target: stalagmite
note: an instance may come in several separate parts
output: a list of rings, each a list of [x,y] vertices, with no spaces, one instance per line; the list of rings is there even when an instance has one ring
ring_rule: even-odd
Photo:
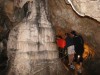
[[[55,42],[54,36],[54,32],[52,28],[51,22],[49,21],[48,12],[48,0],[33,0],[32,11],[28,18],[24,18],[22,22],[20,23],[15,27],[14,27],[12,31],[10,32],[7,46],[8,58],[9,59],[8,62],[9,68],[8,75],[67,75],[63,66],[58,58],[58,51]]]

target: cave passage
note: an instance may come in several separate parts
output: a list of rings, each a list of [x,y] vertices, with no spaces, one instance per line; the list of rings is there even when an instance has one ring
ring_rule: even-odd
[[[89,72],[85,70],[86,70],[88,65],[89,65],[89,63],[91,63],[90,61],[92,61],[93,57],[94,57],[94,50],[89,45],[85,43],[84,45],[84,48],[85,50],[84,50],[84,54],[83,54],[84,62],[83,62],[83,73],[82,73],[83,75],[89,75]],[[0,52],[0,60],[1,62],[0,62],[0,74],[7,75],[5,74],[7,72],[8,69],[8,64],[7,61],[8,61],[7,52],[5,53],[3,51],[6,51],[6,50],[1,50],[1,52]],[[60,60],[62,65],[66,68],[66,70],[68,72],[68,75],[73,74],[74,75],[75,74],[75,70],[72,69],[70,69],[69,65],[68,65],[68,54],[67,53],[63,53],[62,57],[59,58],[59,60]],[[4,47],[7,47],[7,45],[1,42],[1,46],[3,45]],[[77,63],[76,66],[77,68],[80,67]],[[86,62],[88,62],[86,63]],[[55,35],[56,36],[56,35]],[[6,42],[7,43],[7,42]],[[88,64],[87,64],[88,63]],[[86,68],[86,69],[85,68]]]
[[[100,23],[93,19],[89,17],[84,17],[80,16],[76,13],[68,2],[68,1],[72,1],[70,0],[23,0],[6,0],[2,1],[2,0],[0,2],[0,51],[0,75],[100,75],[99,69],[100,67],[99,48],[100,42]],[[68,64],[68,54],[67,50],[63,53],[62,51],[62,55],[59,59],[59,49],[57,45],[56,38],[56,36],[62,36],[63,39],[65,39],[65,33],[69,33],[72,29],[78,32],[78,34],[82,35],[83,38],[85,43],[84,44],[84,50],[83,57],[84,59],[82,67],[83,67],[82,72],[82,74],[77,74],[76,69],[72,70]],[[77,63],[73,65],[77,68],[80,68],[79,64]],[[93,1],[92,3],[96,1],[96,0]]]

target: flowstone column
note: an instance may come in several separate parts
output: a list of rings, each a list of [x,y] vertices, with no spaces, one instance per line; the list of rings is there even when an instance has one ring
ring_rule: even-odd
[[[55,42],[54,36],[54,32],[52,28],[52,26],[49,20],[48,14],[47,10],[48,12],[47,0],[33,0],[32,12],[31,12],[30,16],[26,19],[15,27],[14,28],[10,33],[8,43],[8,50],[9,66],[9,70],[8,75],[65,75],[66,73],[64,68],[61,64],[61,63],[58,59],[58,51]]]

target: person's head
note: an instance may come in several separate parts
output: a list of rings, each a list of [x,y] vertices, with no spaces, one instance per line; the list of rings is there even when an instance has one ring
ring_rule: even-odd
[[[74,30],[70,32],[70,35],[73,37],[77,35],[76,32],[76,30],[75,32]]]
[[[70,37],[70,34],[68,33],[66,33],[66,37]]]
[[[57,36],[57,39],[62,39],[62,37],[61,36]]]

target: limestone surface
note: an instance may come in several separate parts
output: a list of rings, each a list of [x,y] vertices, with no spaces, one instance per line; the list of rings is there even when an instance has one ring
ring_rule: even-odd
[[[71,5],[76,12],[80,15],[83,16],[89,16],[97,20],[98,21],[100,21],[100,13],[99,15],[100,11],[100,0],[68,0]]]
[[[8,75],[65,75],[67,74],[67,70],[66,72],[65,69],[58,58],[58,52],[54,37],[55,37],[51,22],[48,19],[50,18],[46,15],[48,14],[47,11],[48,8],[46,0],[33,0],[32,11],[28,18],[24,18],[22,22],[21,22],[16,26],[12,29],[9,35],[7,50],[8,55],[9,63],[8,62],[9,68]]]

